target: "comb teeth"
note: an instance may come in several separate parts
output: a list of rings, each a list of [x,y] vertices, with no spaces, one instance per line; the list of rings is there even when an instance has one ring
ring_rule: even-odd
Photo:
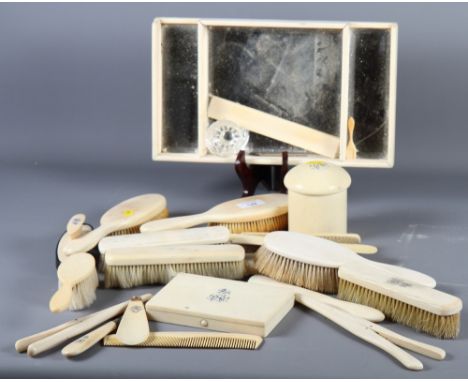
[[[437,315],[428,311],[418,308],[406,303],[374,291],[343,279],[339,279],[339,283],[338,298],[372,307],[382,311],[388,319],[413,328],[417,330],[439,338],[448,339],[457,337],[460,329],[460,313],[446,316]]]
[[[287,229],[288,221],[288,213],[268,218],[250,221],[242,222],[216,222],[207,224],[210,226],[219,225],[227,227],[231,233],[256,232],[269,232],[283,230]]]
[[[166,284],[179,272],[231,279],[240,279],[244,277],[245,271],[244,260],[240,261],[203,263],[171,264],[141,265],[115,266],[106,265],[104,268],[105,282],[105,288],[119,287],[122,288],[129,288],[142,285]]]
[[[172,348],[211,348],[234,349],[241,349],[254,350],[259,347],[263,340],[260,336],[225,333],[211,333],[189,332],[151,332],[147,340],[131,347],[149,347]],[[103,346],[128,346],[123,343],[114,335],[108,335],[103,340]]]
[[[292,260],[272,252],[262,245],[257,251],[255,257],[255,268],[259,273],[270,277],[278,281],[294,285],[323,293],[330,293],[335,294],[338,289],[338,281],[337,268],[323,267]]]

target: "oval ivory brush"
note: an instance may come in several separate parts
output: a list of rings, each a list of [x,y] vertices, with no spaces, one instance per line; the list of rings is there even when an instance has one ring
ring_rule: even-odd
[[[352,160],[356,159],[357,153],[358,151],[355,145],[353,136],[354,134],[355,125],[355,121],[353,117],[349,117],[347,126],[348,128],[348,144],[346,150],[346,159],[351,160]]]
[[[235,244],[248,245],[255,245],[262,246],[264,241],[264,236],[269,233],[262,233],[261,235],[256,233],[252,234],[248,233],[243,233],[239,234],[231,234],[230,241]],[[337,243],[356,253],[366,255],[372,255],[378,252],[377,247],[370,245],[366,244],[342,243]]]
[[[322,302],[340,309],[356,316],[372,322],[380,322],[385,319],[385,315],[380,311],[376,309],[368,307],[369,306],[358,304],[349,304],[347,301],[343,301],[317,292],[292,285],[279,282],[267,277],[259,275],[254,275],[249,278],[248,282],[253,283],[267,285],[271,285],[272,287],[287,288],[294,291],[296,301],[302,303],[304,296],[308,296]],[[345,302],[348,304],[343,304]]]
[[[69,258],[62,262],[57,270],[57,274],[59,281],[59,288],[52,297],[49,302],[49,309],[53,312],[60,312],[69,308],[73,310],[80,309],[90,305],[95,299],[95,291],[98,285],[98,278],[95,266],[95,261],[93,257],[86,253],[79,253]]]
[[[132,297],[126,309],[116,332],[116,336],[123,344],[130,345],[136,345],[146,341],[150,333],[149,325],[145,309],[142,300],[138,297]]]
[[[193,227],[201,224],[222,225],[228,227],[231,233],[250,232],[269,232],[277,230],[286,229],[287,225],[287,194],[267,194],[241,198],[225,202],[218,205],[203,213],[187,216],[170,218],[146,223],[140,227],[141,232],[160,231]]]
[[[143,194],[124,201],[113,207],[102,216],[100,221],[101,225],[90,232],[75,239],[68,240],[60,246],[58,256],[61,260],[70,255],[79,252],[87,252],[97,245],[102,238],[113,233],[129,230],[134,233],[140,225],[151,220],[167,216],[166,199],[161,194]]]
[[[63,356],[69,357],[73,357],[81,354],[90,348],[97,343],[107,335],[114,331],[117,326],[116,322],[110,321],[103,325],[72,342],[63,348],[61,352]]]
[[[277,231],[265,236],[264,245],[257,251],[255,259],[255,267],[258,272],[279,281],[326,293],[338,293],[338,269],[341,265],[353,261],[376,264],[376,266],[385,269],[413,282],[430,287],[435,287],[435,280],[429,276],[413,270],[388,264],[373,262],[358,255],[349,249],[331,241],[318,238],[305,234],[295,232]]]

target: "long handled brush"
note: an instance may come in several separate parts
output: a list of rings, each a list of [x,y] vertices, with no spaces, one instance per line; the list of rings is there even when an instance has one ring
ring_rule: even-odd
[[[345,300],[367,305],[380,310],[390,319],[431,335],[444,339],[457,337],[460,329],[460,314],[462,307],[462,301],[456,297],[440,291],[415,284],[392,273],[371,264],[353,263],[344,264],[338,271],[339,282],[338,297]]]
[[[231,233],[252,232],[268,232],[285,229],[287,228],[287,213],[288,209],[287,204],[287,195],[283,194],[264,194],[232,200],[218,205],[203,213],[187,216],[170,218],[146,223],[140,227],[141,232],[158,231],[187,228],[203,224],[216,225],[222,225],[228,227]]]

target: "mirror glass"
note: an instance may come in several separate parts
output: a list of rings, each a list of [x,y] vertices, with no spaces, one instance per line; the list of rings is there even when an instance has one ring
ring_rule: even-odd
[[[197,34],[197,24],[179,25],[166,24],[162,26],[162,44],[163,98],[162,102],[163,120],[162,148],[164,152],[180,153],[191,152],[196,152],[198,145],[197,120],[198,116],[197,63],[198,57]]]
[[[222,27],[209,27],[209,93],[297,123],[339,136],[341,69],[341,30],[329,29],[314,29]],[[297,148],[252,132],[247,150],[250,153],[278,153],[284,150],[291,152],[304,153],[303,149]]]

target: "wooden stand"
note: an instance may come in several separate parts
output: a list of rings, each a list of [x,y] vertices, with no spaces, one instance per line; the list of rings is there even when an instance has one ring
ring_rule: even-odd
[[[242,197],[250,196],[254,195],[257,187],[260,182],[269,190],[274,191],[278,191],[282,193],[287,193],[287,191],[283,181],[285,176],[288,171],[288,154],[286,151],[282,152],[282,165],[252,165],[248,166],[245,160],[245,150],[240,150],[236,158],[235,165],[235,169],[243,187]]]

